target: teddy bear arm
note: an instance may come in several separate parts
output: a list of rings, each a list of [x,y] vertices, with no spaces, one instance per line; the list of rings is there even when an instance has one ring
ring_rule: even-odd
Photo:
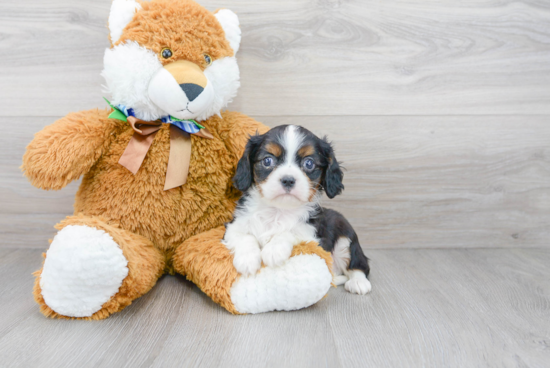
[[[96,109],[69,114],[37,133],[27,148],[23,158],[22,170],[34,186],[44,189],[58,190],[64,187],[69,183],[89,171],[109,145],[111,136],[116,126],[115,120],[108,118],[109,111]]]

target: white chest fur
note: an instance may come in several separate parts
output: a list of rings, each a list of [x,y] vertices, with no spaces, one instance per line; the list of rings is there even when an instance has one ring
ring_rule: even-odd
[[[248,225],[249,233],[256,237],[261,248],[270,241],[274,236],[286,233],[292,234],[296,238],[296,242],[305,241],[316,241],[315,234],[315,228],[311,225],[307,223],[309,216],[309,208],[289,209],[285,209],[263,206],[260,205],[258,209],[249,216],[248,221]]]
[[[263,201],[259,193],[254,189],[248,192],[248,197],[243,206],[237,209],[235,213],[235,218],[233,222],[227,226],[227,231],[225,239],[232,238],[231,234],[248,234],[254,236],[261,248],[268,243],[275,237],[281,235],[289,236],[294,240],[296,244],[302,241],[317,241],[315,228],[307,222],[315,210],[315,205],[311,202],[297,208],[277,208]]]
[[[315,228],[308,223],[309,216],[315,211],[315,205],[309,203],[297,208],[278,208],[265,202],[257,191],[253,189],[248,192],[245,201],[235,211],[234,221],[227,225],[223,242],[232,253],[234,257],[233,263],[238,272],[244,275],[255,274],[260,268],[263,262],[266,266],[273,267],[279,266],[290,257],[293,246],[303,241],[317,241]]]

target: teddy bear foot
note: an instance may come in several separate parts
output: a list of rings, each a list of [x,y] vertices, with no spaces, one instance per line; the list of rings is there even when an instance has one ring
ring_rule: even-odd
[[[112,225],[102,218],[79,215],[68,217],[55,227],[59,230],[45,256],[43,268],[34,273],[36,277],[33,293],[43,315],[55,318],[103,319],[116,312],[120,311],[151,289],[163,272],[165,265],[164,257],[153,245],[150,241],[143,237]]]
[[[101,309],[104,303],[110,300],[118,291],[128,273],[128,263],[121,249],[109,234],[102,230],[86,226],[71,225],[64,228],[56,235],[48,251],[40,279],[40,285],[45,304],[58,314],[69,317],[88,317]]]
[[[278,267],[263,267],[258,274],[238,278],[234,283],[231,289],[231,299],[238,313],[261,313],[271,311],[288,311],[300,309],[313,305],[326,295],[331,285],[332,277],[325,261],[316,254],[302,254],[293,257]]]

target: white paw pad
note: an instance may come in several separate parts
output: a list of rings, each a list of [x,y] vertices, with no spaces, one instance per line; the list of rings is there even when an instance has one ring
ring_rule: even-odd
[[[234,254],[233,264],[237,271],[244,276],[254,274],[261,268],[261,257],[259,249],[252,251],[239,251]]]
[[[103,304],[116,294],[128,273],[127,261],[120,248],[109,234],[102,230],[86,226],[69,225],[58,232],[49,248],[41,275],[40,284],[45,302],[50,308],[59,314],[70,317],[87,317],[101,309]]]
[[[264,264],[269,267],[275,267],[279,266],[287,260],[289,259],[292,251],[292,245],[287,244],[273,243],[269,243],[262,249],[261,256]]]
[[[345,284],[345,289],[351,293],[355,294],[364,295],[370,292],[372,288],[370,281],[365,277],[352,277],[352,278],[348,280]]]

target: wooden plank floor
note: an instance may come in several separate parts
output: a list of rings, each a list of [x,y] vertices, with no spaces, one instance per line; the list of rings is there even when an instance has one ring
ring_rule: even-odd
[[[181,277],[164,276],[152,291],[118,314],[100,322],[49,320],[41,315],[29,291],[33,285],[31,273],[41,264],[41,252],[37,250],[0,248],[0,366],[9,367],[353,367],[548,367],[550,360],[550,249],[460,249],[368,250],[373,262],[373,292],[367,296],[350,295],[341,288],[330,290],[328,297],[313,307],[301,311],[242,316],[233,316],[216,305],[192,284]]]

